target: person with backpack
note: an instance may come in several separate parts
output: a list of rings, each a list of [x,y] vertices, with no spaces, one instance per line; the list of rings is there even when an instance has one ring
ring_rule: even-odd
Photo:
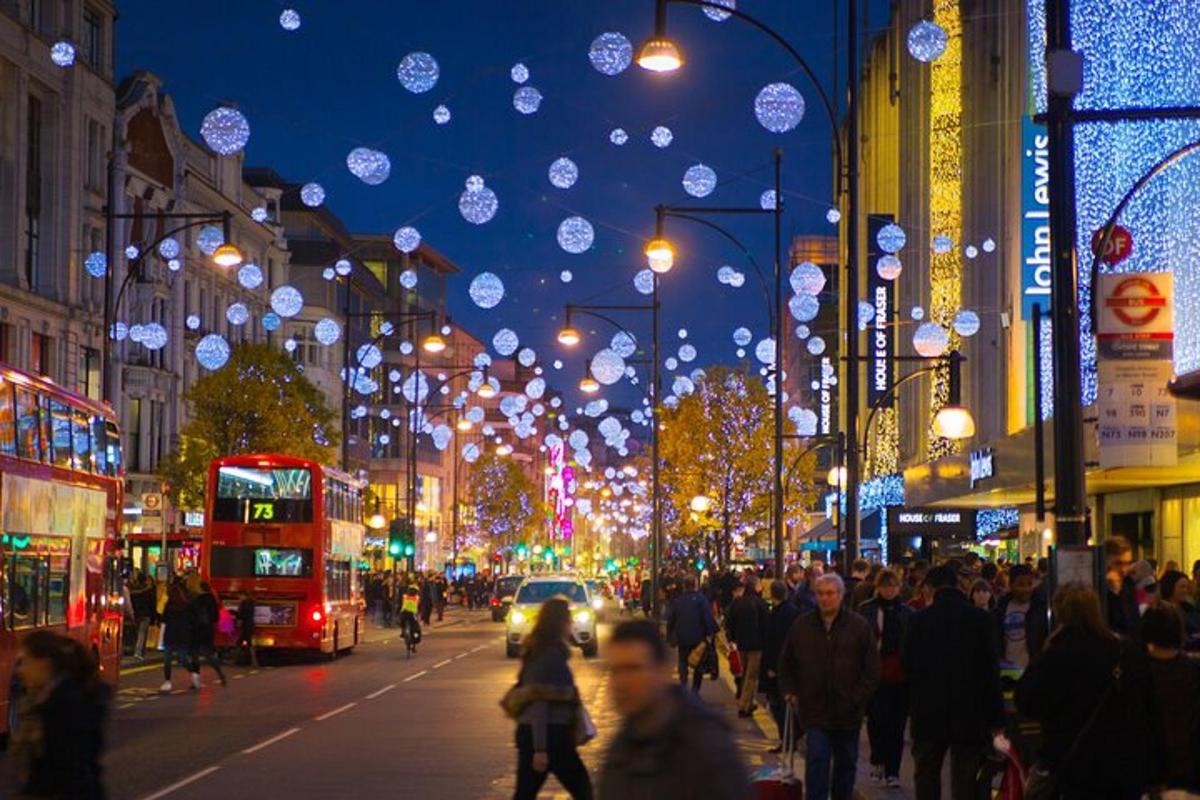
[[[697,591],[697,579],[689,574],[684,580],[684,592],[670,604],[667,613],[667,639],[677,647],[679,684],[687,686],[691,654],[696,648],[703,645],[706,649],[715,646],[710,640],[718,631],[719,627],[712,612],[711,604],[705,596]],[[699,692],[705,674],[698,664],[692,675],[692,690]]]

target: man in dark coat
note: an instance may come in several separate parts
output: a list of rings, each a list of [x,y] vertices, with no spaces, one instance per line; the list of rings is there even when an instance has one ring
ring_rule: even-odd
[[[938,800],[941,796],[941,769],[947,749],[951,756],[952,798],[973,797],[977,771],[993,733],[1002,727],[1003,709],[994,621],[987,611],[974,607],[958,588],[956,570],[944,565],[933,568],[925,580],[934,592],[933,604],[910,617],[902,651],[902,662],[909,681],[916,800]]]
[[[666,647],[653,621],[641,620],[621,623],[613,632],[606,649],[613,702],[623,721],[606,752],[598,779],[597,800],[661,800],[665,798],[704,798],[708,800],[743,800],[749,796],[747,774],[727,722],[722,716],[674,681]]]
[[[788,583],[777,580],[771,583],[771,595],[772,607],[768,616],[765,641],[763,650],[761,668],[761,686],[768,699],[769,708],[778,728],[781,741],[780,747],[772,749],[773,753],[781,749],[784,732],[786,706],[779,685],[778,675],[780,654],[793,624],[802,612],[790,599]]]
[[[726,632],[730,642],[734,644],[741,655],[743,671],[743,678],[739,703],[739,717],[749,717],[753,714],[755,696],[757,692],[762,653],[765,642],[767,622],[767,608],[758,591],[758,579],[753,573],[746,575],[743,594],[731,603],[726,619]]]
[[[786,701],[792,704],[806,739],[806,758],[805,795],[812,800],[849,800],[853,796],[861,724],[870,698],[879,680],[879,654],[869,625],[865,619],[843,607],[845,587],[841,577],[829,572],[815,580],[818,611],[805,614],[796,620],[784,644],[779,663],[779,681]]]
[[[692,651],[717,632],[718,626],[712,612],[710,603],[706,597],[697,591],[697,582],[695,576],[687,576],[684,581],[684,592],[671,603],[667,612],[668,641],[674,643],[678,649],[678,672],[680,684],[686,686],[688,682],[689,658]],[[699,693],[703,678],[703,671],[698,667],[693,674],[693,690]]]

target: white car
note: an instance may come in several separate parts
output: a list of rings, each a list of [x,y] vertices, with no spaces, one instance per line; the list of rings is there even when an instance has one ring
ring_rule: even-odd
[[[555,597],[564,597],[570,605],[573,636],[580,646],[584,657],[592,657],[598,654],[598,645],[595,610],[591,607],[587,588],[583,581],[572,576],[532,576],[525,579],[516,592],[506,618],[506,655],[512,659],[518,655],[521,642],[534,625],[537,614],[544,602]]]

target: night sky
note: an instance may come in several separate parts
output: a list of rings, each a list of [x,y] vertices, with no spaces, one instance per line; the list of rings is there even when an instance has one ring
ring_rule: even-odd
[[[670,30],[689,60],[682,72],[653,76],[634,65],[616,77],[603,76],[588,61],[589,44],[600,33],[619,30],[637,46],[652,31],[653,0],[551,0],[432,2],[295,0],[303,26],[289,33],[277,21],[285,4],[216,0],[202,4],[125,0],[116,35],[119,74],[145,68],[162,76],[188,134],[198,139],[201,117],[224,100],[236,102],[253,128],[246,163],[272,167],[290,181],[319,181],[327,191],[326,205],[357,233],[389,233],[404,224],[417,226],[426,241],[457,263],[466,275],[450,285],[452,317],[486,342],[504,325],[537,351],[553,385],[574,391],[586,356],[608,342],[612,331],[601,323],[585,326],[586,343],[569,352],[553,340],[566,302],[633,303],[646,301],[632,286],[632,276],[645,266],[640,247],[652,231],[656,203],[758,206],[760,193],[770,186],[772,148],[784,149],[785,235],[835,232],[825,218],[831,195],[830,127],[816,95],[783,50],[737,18],[712,23],[698,8],[676,5],[670,9]],[[744,324],[760,339],[768,333],[762,290],[741,254],[712,233],[675,221],[667,230],[681,250],[674,270],[663,279],[664,358],[679,348],[678,329],[686,328],[700,355],[691,367],[736,360],[731,330]],[[833,24],[831,3],[746,0],[739,6],[781,31],[807,58],[833,97]],[[808,111],[796,130],[771,134],[754,119],[753,99],[763,84],[788,80],[804,94]],[[480,174],[499,197],[500,209],[493,221],[478,227],[461,218],[456,201],[470,174]],[[440,63],[441,78],[430,92],[412,95],[396,80],[396,65],[410,51],[429,51]],[[392,159],[391,178],[381,186],[369,187],[347,172],[345,157],[356,145],[378,148]],[[748,244],[768,274],[772,263],[770,216],[722,220]],[[595,245],[583,255],[567,254],[554,239],[559,222],[572,214],[582,215],[596,227]],[[466,293],[470,277],[486,269],[501,275],[508,289],[504,302],[490,312],[474,307]],[[525,117],[513,109],[510,67],[522,61],[545,98],[538,113]],[[685,169],[699,161],[717,170],[719,187],[703,201],[687,196],[680,183]],[[546,178],[550,162],[565,154],[578,164],[581,178],[570,190],[555,189]],[[716,271],[726,263],[747,274],[738,290],[717,283]],[[653,147],[648,134],[657,124],[671,127],[675,140],[666,150]],[[431,111],[444,102],[454,115],[449,125],[435,125]],[[634,316],[629,327],[649,344],[649,320]],[[620,126],[631,136],[622,148],[609,143],[609,132]],[[607,396],[629,403],[637,394],[628,389]],[[549,365],[559,356],[567,363],[560,374]],[[569,285],[558,278],[564,268],[575,274]]]

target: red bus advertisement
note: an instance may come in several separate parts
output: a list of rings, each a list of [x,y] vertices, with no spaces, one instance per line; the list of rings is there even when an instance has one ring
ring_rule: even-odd
[[[33,630],[50,629],[76,638],[92,651],[107,682],[117,682],[121,658],[123,611],[119,535],[124,496],[121,442],[115,416],[108,406],[65,390],[52,382],[0,364],[0,632],[0,737],[6,735],[15,719],[17,687],[14,666],[22,637]]]
[[[283,455],[246,455],[215,459],[210,466],[206,497],[204,539],[201,549],[202,571],[226,609],[235,610],[245,595],[253,599],[255,611],[255,647],[317,650],[328,655],[355,647],[364,632],[364,604],[357,574],[364,543],[363,504],[364,482],[312,461]]]

